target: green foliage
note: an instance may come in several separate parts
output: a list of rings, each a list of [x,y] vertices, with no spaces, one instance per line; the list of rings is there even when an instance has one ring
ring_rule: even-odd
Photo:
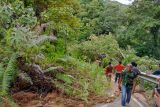
[[[43,58],[37,58],[40,60],[36,60],[34,61],[42,65],[42,66],[46,66],[44,65],[55,63],[57,59],[64,56],[65,55],[64,42],[64,41],[60,39],[58,40],[53,44],[49,42],[44,42],[39,48],[39,50],[40,48],[39,53],[40,51],[43,56]]]
[[[68,83],[71,85],[66,86],[66,90],[67,89],[71,87],[71,93],[68,93],[69,95],[76,96],[79,98],[83,99],[83,100],[87,101],[88,96],[92,94],[97,95],[104,95],[104,93],[106,89],[108,86],[106,81],[105,80],[103,73],[103,69],[94,64],[85,62],[82,60],[78,60],[74,58],[68,56],[66,57],[59,59],[58,63],[59,63],[66,67],[66,69],[69,69],[70,71],[66,73],[71,75],[73,75],[68,77],[68,76],[60,74],[60,76],[58,75],[61,79],[62,80],[66,82],[64,83]],[[70,69],[71,68],[73,69]]]
[[[99,21],[100,19],[99,29],[101,29],[101,33],[99,34],[109,34],[109,32],[113,33],[114,34],[116,33],[118,29],[121,29],[119,28],[123,26],[120,26],[124,23],[125,23],[126,16],[125,12],[127,7],[122,5],[122,4],[115,2],[107,1],[104,3],[105,5],[103,12],[100,14]]]
[[[0,26],[5,29],[3,29],[3,32],[1,36],[2,38],[0,42],[0,52],[2,53],[0,56],[1,60],[7,62],[6,59],[11,56],[13,52],[17,52],[18,54],[19,55],[26,58],[28,62],[38,62],[35,60],[42,59],[43,53],[42,51],[45,50],[40,48],[43,47],[48,46],[42,42],[51,41],[54,37],[43,35],[41,36],[37,35],[36,31],[32,31],[35,26],[36,24],[37,26],[37,18],[35,17],[33,9],[29,7],[25,8],[22,2],[18,0],[10,4],[0,5],[0,8],[2,8],[0,12],[1,21]],[[51,47],[54,47],[54,45],[51,45]]]
[[[76,15],[79,10],[80,6],[78,1],[76,0],[66,0],[68,1],[60,0],[55,0],[50,3],[50,8],[43,12],[41,16],[42,16],[42,20],[45,22],[50,22],[50,26],[52,30],[53,29],[57,31],[58,31],[58,35],[59,37],[63,37],[68,35],[71,37],[66,37],[67,39],[72,40],[74,37],[74,39],[79,35],[75,35],[75,32],[78,32],[81,25],[81,23],[79,19]]]
[[[90,61],[88,60],[95,61],[100,54],[106,54],[108,59],[117,58],[121,58],[122,56],[119,51],[120,51],[119,46],[117,42],[112,35],[109,35],[97,37],[93,35],[93,36],[89,37],[92,39],[90,41],[86,41],[79,44],[74,45],[69,48],[70,52],[71,55],[72,53],[72,55],[77,57],[81,59],[82,57],[85,60]]]
[[[127,23],[123,25],[125,26],[122,32],[119,32],[119,40],[120,46],[125,47],[127,46],[125,45],[130,45],[137,51],[137,55],[140,56],[145,56],[145,55],[159,59],[160,52],[159,48],[160,44],[159,32],[160,26],[160,15],[159,17],[160,10],[160,6],[158,3],[154,2],[151,0],[143,0],[139,1],[135,1],[128,9],[126,13],[127,15]]]
[[[0,84],[2,84],[4,72],[4,69],[2,64],[0,64]],[[2,88],[1,87],[3,86],[0,86],[1,90]]]
[[[100,37],[93,36],[89,38],[92,40],[83,42],[81,44],[77,44],[73,46],[72,45],[69,49],[70,54],[77,58],[82,59],[88,62],[92,62],[96,60],[97,59],[99,55],[104,54],[106,55],[106,58],[103,59],[104,66],[106,66],[111,59],[114,65],[115,64],[119,62],[117,61],[122,61],[124,65],[125,65],[131,62],[132,61],[136,61],[138,63],[139,67],[142,71],[146,71],[150,69],[152,66],[152,70],[158,69],[157,68],[157,66],[159,61],[155,59],[147,57],[140,57],[136,56],[136,51],[130,47],[129,47],[125,50],[121,49],[118,44],[114,37],[112,35],[108,35],[104,36],[98,36]]]
[[[1,69],[2,71],[3,70],[2,72],[1,70],[1,74],[0,77],[1,77],[0,86],[1,91],[0,94],[2,96],[4,96],[8,94],[11,82],[13,81],[16,73],[16,61],[17,55],[15,54],[13,54],[7,65],[6,69],[4,71],[3,69],[1,65]]]
[[[95,34],[98,36],[103,34],[109,34],[110,32],[112,33],[116,33],[119,28],[123,26],[120,25],[125,22],[126,16],[125,12],[126,8],[126,6],[124,6],[121,4],[117,2],[115,2],[108,0],[102,1],[104,0],[94,0],[84,1],[82,0],[81,2],[82,6],[82,10],[81,11],[78,15],[81,19],[84,24],[84,25],[81,30],[83,30],[82,31],[81,35],[79,39],[82,40],[86,40],[90,35]]]
[[[57,88],[61,90],[66,94],[87,101],[87,98],[91,95],[104,95],[105,91],[109,86],[104,75],[102,68],[93,63],[96,59],[101,59],[105,67],[110,60],[114,64],[121,60],[122,60],[125,65],[132,61],[136,61],[143,72],[151,68],[154,70],[157,69],[157,64],[159,61],[151,57],[159,58],[160,53],[159,44],[160,46],[159,30],[160,26],[159,9],[159,4],[148,0],[135,1],[132,6],[125,6],[114,1],[106,0],[33,0],[1,0],[0,5],[0,63],[0,95],[4,96],[8,95],[10,85],[14,78],[16,71],[16,57],[15,53],[26,59],[28,63],[35,63],[40,65],[45,68],[51,65],[60,65],[64,67],[66,72],[62,73],[58,73],[55,77],[53,82]],[[47,72],[54,73],[55,66],[44,71]],[[27,75],[23,74],[19,75],[31,82]],[[103,53],[107,56],[103,59],[99,58]],[[44,23],[48,26],[42,29]],[[39,30],[45,30],[39,34]],[[56,37],[57,41],[53,42]]]
[[[3,33],[1,33],[1,37],[0,46],[1,50],[0,51],[2,53],[0,56],[2,61],[5,61],[9,57],[11,56],[13,52],[17,52],[20,55],[25,55],[27,49],[30,48],[31,42],[34,37],[35,39],[34,32],[31,31],[32,27],[37,23],[37,20],[35,16],[34,18],[34,13],[32,8],[24,8],[23,4],[24,3],[17,0],[18,1],[13,2],[12,4],[8,4],[0,5],[0,23],[0,27],[3,28]]]
[[[86,39],[92,34],[98,34],[98,35],[102,33],[102,28],[101,30],[100,24],[104,23],[102,22],[101,22],[100,18],[99,18],[102,13],[104,10],[104,4],[102,0],[94,0],[84,1],[82,0],[81,3],[82,8],[79,14],[78,15],[81,19],[84,24],[82,28],[81,29],[82,33],[81,31],[81,35],[79,39],[81,40],[85,40]]]
[[[33,26],[35,25],[37,21],[36,17],[34,17],[34,12],[32,8],[24,8],[23,2],[21,2],[17,0],[15,2],[10,5],[0,5],[0,18],[1,18],[0,22],[0,26],[3,26],[5,28],[10,28],[12,25],[12,27],[15,26],[24,26],[28,27]]]
[[[74,83],[73,82],[73,81],[70,75],[61,74],[57,74],[56,77],[58,79],[63,81],[68,84]]]

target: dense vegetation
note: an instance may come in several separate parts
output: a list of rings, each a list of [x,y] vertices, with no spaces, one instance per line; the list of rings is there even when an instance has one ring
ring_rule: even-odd
[[[157,69],[157,64],[160,57],[160,6],[158,1],[154,0],[135,0],[133,4],[129,6],[120,4],[120,3],[108,0],[40,0],[1,0],[0,3],[0,74],[0,94],[1,98],[8,96],[12,93],[14,93],[15,84],[20,81],[16,78],[24,77],[25,80],[32,84],[34,92],[35,86],[38,92],[49,91],[35,85],[37,83],[35,77],[30,76],[31,68],[36,71],[35,64],[41,74],[44,74],[42,78],[49,78],[49,82],[43,82],[47,84],[53,84],[52,90],[61,90],[68,96],[73,97],[87,101],[89,96],[92,95],[102,96],[109,85],[107,84],[102,70],[111,59],[114,65],[119,61],[122,60],[124,64],[134,61],[138,63],[141,70]],[[100,67],[94,63],[97,59],[101,59],[104,65]],[[23,87],[21,90],[20,86],[18,91],[27,89],[29,87]],[[103,54],[106,57],[102,57]],[[39,77],[41,83],[41,77]]]

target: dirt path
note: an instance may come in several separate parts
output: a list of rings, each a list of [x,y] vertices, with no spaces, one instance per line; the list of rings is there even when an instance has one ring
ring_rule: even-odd
[[[137,98],[138,97],[132,96],[131,103],[130,101],[129,107],[150,107],[147,103],[142,101],[142,100],[137,99]],[[95,106],[93,107],[122,107],[121,104],[121,97],[119,96],[114,102],[107,104],[98,104]],[[138,96],[140,96],[139,94]]]

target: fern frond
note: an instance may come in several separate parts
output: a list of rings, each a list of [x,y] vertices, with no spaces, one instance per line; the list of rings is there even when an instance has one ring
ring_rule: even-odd
[[[0,84],[2,81],[4,71],[3,64],[0,63]]]
[[[64,74],[60,74],[60,73],[56,75],[56,78],[59,80],[61,80],[68,84],[72,84],[73,82],[73,77],[69,75]]]
[[[13,81],[16,71],[16,61],[17,55],[15,54],[13,54],[8,64],[6,69],[3,74],[1,86],[1,89],[0,89],[2,92],[2,94],[1,92],[2,96],[7,95],[8,92],[10,87],[10,83]]]
[[[2,89],[2,80],[3,80],[4,68],[3,68],[3,64],[0,64],[0,89]],[[0,93],[2,93],[2,90],[0,90]],[[1,94],[0,95],[1,95]]]
[[[10,45],[11,37],[12,29],[10,27],[10,29],[6,31],[6,37],[5,35],[6,44],[9,45]]]

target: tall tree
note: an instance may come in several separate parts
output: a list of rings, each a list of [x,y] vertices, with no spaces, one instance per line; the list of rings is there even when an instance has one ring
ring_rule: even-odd
[[[160,47],[159,49],[160,43],[160,6],[158,2],[154,0],[136,0],[129,8],[127,13],[128,17],[127,24],[125,25],[126,27],[126,31],[125,29],[122,33],[123,36],[119,37],[121,38],[120,41],[121,42],[120,45],[122,46],[128,45],[126,44],[133,46],[137,51],[137,55],[142,56],[146,55],[151,56],[158,58],[159,58],[160,54]],[[126,41],[122,43],[121,41],[124,40]]]

